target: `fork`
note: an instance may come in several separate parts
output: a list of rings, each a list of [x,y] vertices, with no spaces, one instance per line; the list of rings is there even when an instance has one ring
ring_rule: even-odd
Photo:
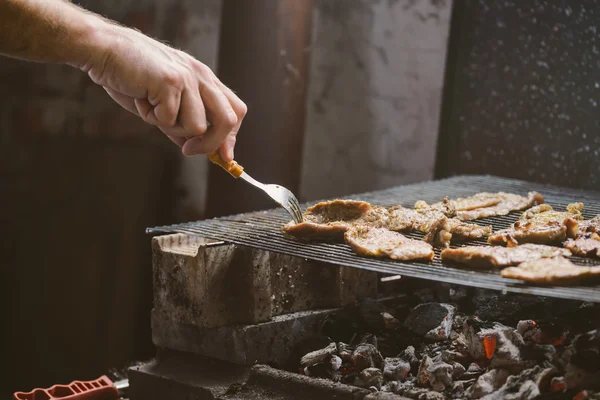
[[[277,203],[283,207],[290,215],[295,223],[299,223],[303,222],[303,218],[301,208],[297,199],[291,191],[284,187],[274,184],[264,184],[254,179],[244,171],[243,167],[235,161],[227,162],[221,157],[218,151],[208,156],[209,160],[218,165],[235,178],[241,178],[252,185],[262,190]]]

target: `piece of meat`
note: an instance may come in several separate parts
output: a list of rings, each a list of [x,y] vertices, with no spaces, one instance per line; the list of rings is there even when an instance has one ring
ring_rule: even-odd
[[[309,240],[342,240],[344,232],[353,226],[367,226],[387,229],[393,231],[406,231],[415,230],[428,234],[437,221],[448,218],[443,224],[446,231],[440,238],[440,247],[446,247],[452,237],[459,239],[477,239],[489,236],[492,231],[491,226],[484,227],[459,221],[448,216],[454,215],[455,211],[448,199],[434,207],[424,207],[416,209],[409,209],[399,206],[390,208],[374,207],[367,202],[348,200],[336,200],[318,203],[308,208],[304,215],[304,222],[296,225],[292,220],[282,228],[285,233],[300,239]]]
[[[566,212],[556,211],[550,205],[546,204],[538,205],[524,212],[518,221],[513,224],[511,228],[498,231],[491,235],[488,240],[489,243],[497,245],[515,245],[525,243],[548,244],[559,244],[563,242],[568,238],[575,238],[578,234],[579,230],[578,225],[583,218],[581,214],[583,207],[583,203],[574,203],[568,205]]]
[[[430,205],[425,202],[421,200],[416,202],[414,208],[416,210],[430,212],[432,211],[439,212],[448,217],[456,217],[456,208],[453,202],[446,197],[445,197],[443,201]]]
[[[544,203],[544,198],[539,192],[529,192],[527,197],[509,193],[502,192],[494,193],[483,192],[468,197],[455,199],[450,201],[453,205],[456,212],[456,218],[463,221],[467,221],[495,216],[499,216],[506,215],[514,211],[521,211],[529,208],[535,205]],[[434,203],[431,207],[439,206],[440,203]],[[427,204],[423,202],[419,202],[422,207]]]
[[[343,239],[343,235],[350,225],[362,217],[368,212],[373,210],[373,207],[367,202],[351,200],[332,200],[318,203],[308,208],[303,215],[304,222],[297,224],[292,221],[282,228],[285,233],[300,239],[319,240]],[[379,210],[373,212],[370,216],[373,217]]]
[[[567,249],[568,249],[574,254],[579,256],[588,257],[600,257],[600,235],[594,232],[590,232],[576,239],[569,239],[562,245]]]
[[[410,239],[399,233],[383,228],[378,228],[356,225],[347,230],[344,235],[346,243],[350,245],[356,254],[365,256],[380,257],[387,257],[396,260],[408,261],[411,260],[432,260],[434,256],[434,252],[432,246],[421,240]]]
[[[502,247],[496,246],[492,247],[470,246],[444,250],[441,254],[442,261],[464,264],[471,267],[488,269],[493,268],[501,268],[509,266],[515,266],[527,261],[530,261],[542,258],[549,258],[559,256],[569,257],[572,253],[568,250],[551,246],[532,244],[525,244],[520,246],[510,247]]]
[[[579,225],[579,236],[583,236],[587,233],[600,233],[600,215],[599,215],[589,220],[585,220],[580,222]]]
[[[450,246],[452,239],[460,240],[477,239],[485,238],[491,235],[492,231],[492,226],[481,226],[479,225],[466,223],[455,218],[442,217],[430,225],[424,240],[431,244],[437,248],[446,248]]]
[[[448,220],[446,217],[442,217],[435,222],[433,224],[429,229],[429,232],[424,236],[423,240],[437,248],[445,248],[449,247],[453,235],[448,229]]]
[[[553,258],[546,258],[522,263],[516,267],[512,267],[506,268],[501,271],[501,277],[517,279],[542,284],[559,284],[591,279],[592,278],[600,278],[600,266],[594,266],[588,267],[575,265],[569,260],[563,257],[557,257]]]

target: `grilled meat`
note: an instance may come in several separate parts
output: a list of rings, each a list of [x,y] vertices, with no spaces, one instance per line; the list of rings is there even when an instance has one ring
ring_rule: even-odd
[[[481,239],[490,236],[492,232],[492,226],[482,226],[463,222],[455,218],[450,218],[442,217],[429,226],[428,231],[424,239],[424,240],[438,248],[448,248],[452,239],[464,240],[469,239]]]
[[[493,193],[482,192],[475,195],[450,201],[453,205],[456,212],[456,218],[463,221],[467,221],[495,216],[499,216],[506,215],[513,211],[521,211],[529,208],[535,205],[544,203],[544,198],[539,192],[530,192],[527,197],[517,195],[503,192]],[[435,203],[430,207],[437,207],[441,203]]]
[[[508,278],[512,278],[537,283],[551,284],[564,283],[600,277],[600,266],[583,267],[575,265],[569,260],[563,257],[555,257],[535,260],[522,263],[516,267],[512,267],[506,268],[501,271],[501,276]]]
[[[594,232],[595,233],[588,233],[576,239],[570,239],[566,241],[563,245],[565,248],[570,250],[574,254],[579,256],[590,257],[600,257],[600,235]]]
[[[315,240],[322,239],[342,239],[344,233],[351,225],[370,212],[369,218],[377,219],[373,217],[381,212],[373,208],[369,203],[360,201],[348,200],[334,200],[319,203],[307,208],[306,212],[303,214],[304,222],[297,224],[290,222],[283,227],[283,231],[288,234],[298,238]]]
[[[356,254],[360,255],[376,257],[388,257],[392,259],[405,261],[412,260],[432,260],[434,256],[434,252],[432,246],[423,241],[419,240],[410,239],[399,233],[383,228],[378,228],[366,226],[356,225],[347,230],[344,236],[346,241],[353,249]]]
[[[437,230],[432,235],[443,239],[439,241],[441,247],[446,247],[453,236],[460,239],[488,237],[492,231],[491,227],[482,227],[478,225],[464,223],[452,218],[447,218],[455,213],[452,204],[447,200],[434,207],[424,207],[416,209],[409,209],[399,206],[389,208],[373,207],[368,203],[360,201],[344,200],[334,200],[332,201],[322,202],[308,208],[304,215],[304,222],[297,224],[290,222],[283,227],[284,232],[298,238],[310,240],[341,240],[344,234],[350,227],[361,226],[384,228],[393,231],[404,231],[415,230],[425,233],[429,233],[435,224]],[[440,236],[437,227],[444,228],[444,233]]]
[[[413,210],[400,207],[392,208],[390,211],[395,221],[412,221],[412,229],[426,234],[425,240],[437,247],[447,248],[451,240],[454,239],[464,240],[469,239],[479,239],[487,237],[492,233],[492,226],[482,226],[463,222],[451,217],[454,213],[454,209],[447,200],[443,203],[440,203],[436,205],[428,206],[423,202],[418,202]]]
[[[597,216],[590,220],[585,220],[580,222],[579,225],[579,236],[583,236],[587,233],[600,233],[600,215]]]
[[[566,212],[555,211],[550,205],[544,204],[534,207],[523,213],[519,220],[513,224],[511,228],[506,229],[496,232],[489,237],[488,242],[497,245],[515,245],[525,243],[550,244],[558,244],[566,240],[566,238],[575,238],[579,231],[578,227],[579,221],[583,220],[581,213],[583,207],[583,203],[574,203],[568,205]]]
[[[447,249],[441,252],[442,261],[459,263],[478,268],[501,268],[509,266],[515,266],[527,261],[530,261],[542,258],[549,258],[559,256],[563,256],[567,257],[571,256],[571,252],[568,250],[550,246],[533,244],[525,244],[520,246],[510,247],[492,247],[470,246],[452,249]]]

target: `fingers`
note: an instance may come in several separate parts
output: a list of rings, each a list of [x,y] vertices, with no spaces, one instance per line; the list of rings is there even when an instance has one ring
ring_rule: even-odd
[[[182,96],[181,107],[179,111],[179,123],[185,132],[185,137],[202,135],[207,132],[208,126],[204,105],[199,92],[194,88],[192,89],[184,89]]]
[[[134,99],[128,96],[111,89],[104,87],[105,90],[112,99],[122,107],[132,113],[139,116],[136,106],[134,102]]]
[[[231,104],[225,95],[211,79],[210,84],[203,85],[200,89],[200,94],[204,103],[206,111],[206,115],[211,125],[206,134],[202,136],[202,140],[194,139],[196,149],[203,153],[210,153],[215,151],[233,130],[238,122],[238,118]]]
[[[219,79],[215,77],[215,82],[220,89],[228,99],[237,116],[238,120],[236,124],[223,143],[220,147],[221,156],[227,160],[225,161],[231,161],[234,157],[234,149],[236,141],[236,137],[243,120],[247,113],[247,107],[232,90],[224,85]]]
[[[247,106],[227,87],[223,84],[214,76],[213,81],[221,93],[227,100],[236,117],[236,121],[223,138],[222,134],[231,125],[223,124],[221,132],[215,127],[211,126],[203,137],[200,137],[188,140],[181,150],[185,155],[192,155],[202,153],[211,153],[218,148],[222,158],[226,161],[232,161],[234,157],[234,149],[236,141],[236,136],[243,120],[247,112]],[[208,110],[208,99],[205,99],[205,103]],[[212,115],[213,111],[209,111],[209,115]]]
[[[142,119],[146,122],[164,128],[170,128],[176,126],[180,108],[182,92],[172,85],[165,84],[163,88],[164,93],[158,95],[147,99],[135,99],[134,102],[137,111]]]

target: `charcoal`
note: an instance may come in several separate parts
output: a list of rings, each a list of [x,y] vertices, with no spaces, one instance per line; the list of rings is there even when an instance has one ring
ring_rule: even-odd
[[[383,357],[374,345],[368,343],[364,343],[357,346],[352,355],[352,359],[358,371],[361,371],[367,368],[375,367],[376,368],[383,369]]]
[[[573,353],[570,362],[587,371],[596,371],[600,370],[600,330],[595,330],[576,336],[572,344]]]
[[[411,369],[410,364],[406,361],[400,358],[385,358],[384,363],[383,375],[387,380],[400,381],[404,381],[408,375]]]
[[[451,366],[452,364],[452,378],[456,379],[457,378],[464,375],[466,371],[465,367],[460,363],[457,362],[449,363]]]
[[[287,363],[287,370],[297,370],[299,364],[302,357],[308,353],[328,346],[332,341],[329,337],[320,335],[311,335],[299,341],[293,348]]]
[[[530,368],[536,365],[541,364],[548,362],[552,364],[558,365],[558,354],[556,348],[552,345],[541,345],[536,344],[532,345],[526,346],[521,350],[522,357],[526,360],[526,365]]]
[[[456,308],[452,305],[441,303],[426,303],[417,306],[413,309],[404,322],[404,326],[413,332],[432,340],[442,341],[449,338],[452,327],[453,320]]]
[[[336,344],[332,342],[327,347],[311,352],[307,354],[302,357],[300,363],[302,367],[306,367],[312,365],[317,364],[329,359],[333,355],[337,352],[337,348]]]
[[[452,381],[453,366],[444,362],[440,360],[435,361],[429,366],[427,371],[429,375],[429,382],[431,386],[434,391],[441,392],[448,388],[452,387],[453,379]]]
[[[352,354],[354,350],[354,348],[342,342],[338,342],[337,345],[338,353],[342,360],[345,361],[352,361]]]
[[[366,368],[360,372],[358,376],[355,378],[354,385],[359,387],[368,388],[372,386],[376,387],[378,389],[382,387],[383,381],[383,374],[381,370],[377,368]]]
[[[560,392],[564,392],[567,390],[567,386],[566,381],[564,377],[554,377],[553,379],[552,377],[550,388],[551,388],[551,392],[555,393]]]
[[[517,375],[510,376],[502,387],[495,392],[482,397],[482,400],[532,400],[538,397],[541,393],[540,387],[549,386],[552,376],[556,372],[551,368],[544,368],[538,366],[524,371]]]
[[[339,356],[335,355],[332,355],[329,361],[331,368],[332,371],[336,371],[339,370],[342,364],[342,360]]]
[[[413,346],[409,346],[399,354],[398,357],[401,358],[406,361],[411,365],[411,372],[416,373],[419,367],[420,363],[419,359],[416,356],[415,352],[415,348]]]
[[[467,380],[460,380],[453,382],[452,388],[452,392],[455,393],[455,396],[463,393],[476,382],[476,379],[471,379]],[[463,397],[465,396],[461,396],[459,397]]]
[[[517,325],[517,331],[522,337],[525,343],[537,343],[539,340],[540,331],[538,326],[536,322],[532,320],[520,320]]]
[[[364,396],[364,400],[407,400],[407,398],[401,397],[392,393],[386,392],[376,392],[370,394],[365,397]]]
[[[401,323],[392,315],[386,312],[385,312],[381,314],[381,316],[383,320],[385,328],[389,330],[397,330],[401,328]]]
[[[563,324],[567,321],[571,324],[579,325],[582,321],[589,321],[588,317],[583,320],[578,314],[592,317],[595,321],[599,321],[598,308],[593,312],[594,306],[590,309],[582,308],[582,302],[560,299],[509,293],[503,294],[493,291],[477,289],[473,301],[476,309],[475,314],[483,320],[494,321],[511,326],[516,326],[519,321],[531,319],[540,323],[544,321],[559,321]]]
[[[462,353],[458,352],[459,351],[448,349],[444,349],[441,354],[442,358],[443,361],[448,363],[451,364],[455,362],[457,362],[461,363],[466,362],[468,357]]]
[[[465,372],[456,378],[463,380],[466,380],[475,379],[485,372],[479,365],[475,363],[471,363]]]
[[[572,363],[569,363],[566,368],[565,377],[566,384],[569,389],[574,388],[586,388],[594,390],[600,390],[600,371],[590,371],[582,368]]]
[[[479,377],[475,383],[466,391],[466,397],[470,399],[478,399],[492,393],[502,387],[505,383],[510,374],[507,370],[499,369],[492,369]]]
[[[583,388],[595,390],[600,389],[600,331],[596,330],[576,336],[568,350],[565,351],[568,362],[566,367],[565,378],[568,388]]]
[[[427,355],[422,358],[418,371],[417,376],[417,381],[419,385],[424,387],[429,385],[430,380],[429,367],[433,364],[433,360]]]
[[[312,377],[321,378],[333,378],[333,372],[329,363],[330,362],[321,362],[316,364],[311,365],[304,368],[304,375]]]
[[[525,364],[522,358],[520,349],[524,346],[523,338],[519,335],[515,329],[496,323],[492,329],[482,330],[479,334],[480,337],[484,337],[490,335],[494,335],[496,338],[496,349],[490,364],[490,368],[499,368],[508,369],[515,373],[519,373],[525,368]]]
[[[465,320],[463,329],[458,338],[454,343],[457,351],[461,353],[466,354],[473,360],[479,361],[485,359],[485,352],[482,340],[477,334],[474,327]]]

